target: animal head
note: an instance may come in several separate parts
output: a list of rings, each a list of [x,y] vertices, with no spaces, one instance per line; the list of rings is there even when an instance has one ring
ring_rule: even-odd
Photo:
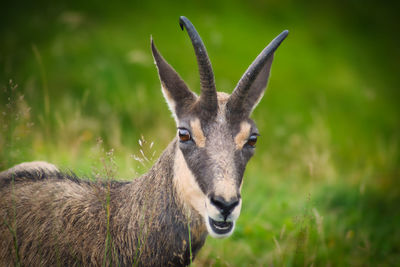
[[[250,115],[264,94],[267,84],[274,52],[287,35],[289,31],[284,31],[279,35],[260,53],[241,78],[231,95],[216,91],[212,67],[204,45],[195,28],[187,18],[182,16],[179,21],[182,29],[186,28],[195,51],[199,68],[201,87],[200,97],[191,91],[174,69],[168,64],[155,47],[151,40],[152,51],[161,81],[163,94],[175,119],[177,126],[177,146],[174,170],[175,174],[175,183],[184,202],[194,208],[203,218],[209,234],[214,237],[221,238],[231,236],[241,209],[241,192],[243,176],[247,163],[254,153],[259,132]]]

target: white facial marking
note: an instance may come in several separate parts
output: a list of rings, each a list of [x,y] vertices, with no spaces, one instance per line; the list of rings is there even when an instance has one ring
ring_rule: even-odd
[[[238,204],[234,209],[230,215],[226,218],[226,222],[230,222],[234,225],[229,232],[222,234],[216,233],[212,228],[209,220],[210,218],[218,222],[223,222],[224,219],[219,210],[211,203],[209,198],[203,193],[198,184],[194,175],[187,165],[182,152],[177,143],[174,165],[174,185],[179,198],[185,206],[193,209],[199,213],[203,217],[208,233],[215,238],[224,238],[229,236],[234,232],[235,222],[239,216],[241,207],[241,199]],[[225,185],[221,182],[218,186],[222,191]],[[229,192],[236,192],[236,188],[231,188]]]
[[[226,222],[230,222],[233,224],[232,228],[229,232],[222,234],[215,233],[211,227],[211,226],[208,220],[207,219],[206,226],[208,231],[211,236],[215,238],[225,238],[231,236],[234,231],[235,227],[235,223],[240,214],[242,202],[240,198],[238,205],[234,208],[234,209],[231,214],[227,217]],[[208,216],[212,219],[218,222],[223,222],[224,220],[223,216],[221,214],[213,204],[212,205],[209,199],[207,203]]]
[[[236,149],[242,149],[243,147],[246,143],[250,135],[251,126],[248,122],[244,121],[240,123],[240,129],[239,133],[235,136],[234,140],[236,145]]]
[[[206,204],[207,196],[204,194],[197,183],[193,174],[187,165],[181,150],[177,147],[175,156],[174,169],[174,184],[182,202],[187,205],[193,208],[200,214],[203,216],[207,215]]]
[[[200,120],[197,118],[190,122],[190,127],[191,125],[193,137],[195,142],[198,147],[205,147],[206,138],[202,130]]]

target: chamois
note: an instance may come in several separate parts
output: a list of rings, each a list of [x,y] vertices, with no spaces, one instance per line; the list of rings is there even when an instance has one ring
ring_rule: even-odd
[[[225,238],[232,234],[241,209],[241,196],[242,180],[246,164],[255,152],[255,145],[259,134],[256,125],[249,117],[263,95],[266,87],[275,50],[288,35],[288,31],[283,31],[261,52],[242,77],[231,95],[216,91],[212,67],[203,42],[191,22],[183,15],[179,20],[182,30],[186,29],[193,45],[199,68],[201,91],[200,97],[191,91],[173,68],[164,60],[151,39],[151,49],[161,82],[163,94],[176,122],[177,135],[147,173],[129,182],[97,182],[79,179],[72,174],[60,171],[56,166],[43,162],[22,163],[0,174],[0,265],[47,266],[51,265],[86,266],[112,265],[163,266],[187,266],[203,245],[208,234],[216,238]]]

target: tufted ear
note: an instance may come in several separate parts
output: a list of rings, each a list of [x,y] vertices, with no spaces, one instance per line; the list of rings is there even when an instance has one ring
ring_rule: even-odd
[[[183,114],[193,106],[197,99],[197,96],[190,90],[182,79],[179,75],[166,61],[161,55],[156,48],[152,39],[151,40],[151,44],[152,52],[157,68],[162,87],[162,91],[168,105],[173,114],[176,121]]]
[[[261,99],[265,91],[269,78],[271,66],[275,52],[281,43],[288,35],[288,31],[285,30],[274,39],[257,57],[249,67],[240,80],[228,101],[227,106],[229,112],[229,116],[238,117],[248,117]]]

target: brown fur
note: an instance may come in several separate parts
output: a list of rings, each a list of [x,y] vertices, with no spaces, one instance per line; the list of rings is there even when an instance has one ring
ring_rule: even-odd
[[[186,265],[190,263],[189,245],[191,245],[193,256],[203,244],[207,233],[202,220],[196,211],[185,206],[177,198],[177,193],[173,184],[173,165],[175,140],[166,150],[151,170],[147,174],[128,183],[100,183],[79,181],[58,172],[42,172],[42,177],[34,172],[17,172],[12,175],[15,179],[0,189],[0,266],[7,266],[19,263],[25,266],[41,266],[57,265],[86,266],[93,265],[98,266],[104,264],[125,266],[135,264],[142,266]],[[191,244],[189,244],[189,235],[188,222],[190,222]],[[109,233],[110,244],[107,249],[106,240]],[[17,251],[14,245],[15,236],[17,241]]]
[[[244,171],[247,163],[254,153],[254,147],[245,145],[251,133],[258,133],[255,124],[249,117],[251,112],[263,95],[268,79],[273,53],[287,35],[287,30],[278,36],[256,59],[242,78],[231,96],[216,92],[211,65],[200,37],[188,19],[181,16],[180,21],[188,32],[197,56],[201,79],[202,93],[198,98],[159,53],[152,41],[152,50],[166,100],[169,105],[178,126],[192,132],[193,139],[180,141],[176,138],[168,147],[148,173],[128,183],[112,181],[89,182],[61,172],[53,165],[41,162],[19,165],[0,174],[0,266],[20,265],[27,266],[97,266],[101,265],[124,266],[184,266],[189,264],[204,243],[207,233],[218,238],[228,237],[233,233],[235,222],[240,214],[241,202],[240,192]]]

